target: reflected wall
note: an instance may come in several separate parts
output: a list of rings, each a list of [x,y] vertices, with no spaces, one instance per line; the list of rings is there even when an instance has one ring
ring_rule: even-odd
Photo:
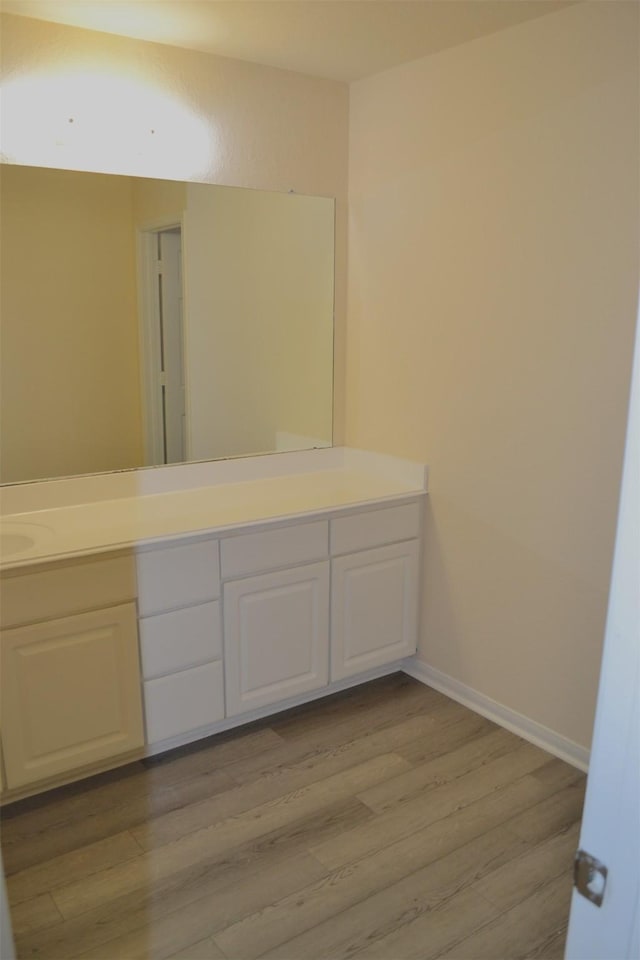
[[[1,258],[2,418],[0,477],[5,482],[123,469],[161,462],[149,456],[148,436],[149,408],[141,318],[140,237],[164,224],[179,223],[183,232],[182,268],[187,459],[207,459],[332,443],[334,208],[333,200],[226,187],[4,165],[0,171],[2,230]]]

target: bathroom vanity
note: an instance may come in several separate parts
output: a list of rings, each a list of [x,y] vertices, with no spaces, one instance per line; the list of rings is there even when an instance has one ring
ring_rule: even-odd
[[[416,649],[419,575],[426,477],[425,467],[345,447],[271,456],[5,488],[1,531],[6,548],[1,562],[3,800],[9,800],[186,743],[395,670]]]

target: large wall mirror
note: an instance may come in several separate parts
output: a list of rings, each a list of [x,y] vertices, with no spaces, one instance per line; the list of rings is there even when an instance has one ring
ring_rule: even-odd
[[[332,443],[334,245],[334,202],[330,199],[226,187],[21,166],[0,167],[1,290],[0,309],[1,367],[0,480],[5,483],[327,445]]]

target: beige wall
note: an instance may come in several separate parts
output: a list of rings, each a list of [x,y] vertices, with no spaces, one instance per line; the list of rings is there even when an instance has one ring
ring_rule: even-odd
[[[424,662],[584,746],[589,745],[605,616],[621,466],[638,277],[638,7],[631,3],[582,4],[353,84],[351,97],[349,295],[347,362],[347,442],[428,462],[431,468],[420,656]]]
[[[53,89],[50,80],[76,70],[113,77],[157,92],[188,113],[206,134],[206,146],[196,159],[190,144],[169,133],[169,151],[160,118],[142,110],[140,124],[158,122],[157,138],[144,140],[140,157],[125,134],[118,135],[119,123],[127,120],[125,95],[113,102],[114,115],[101,117],[93,142],[98,143],[107,122],[114,130],[104,149],[91,151],[81,140],[81,127],[76,127],[63,147],[46,142],[39,123],[30,129],[31,113],[25,112],[19,120],[23,156],[6,158],[15,163],[77,167],[99,171],[170,178],[191,162],[197,179],[215,183],[330,197],[337,199],[336,232],[336,438],[341,441],[343,432],[347,160],[348,126],[348,88],[345,84],[172,47],[136,41],[3,14],[2,21],[2,72],[5,80],[44,84],[44,89]],[[5,107],[12,95],[10,84],[5,92]],[[76,108],[82,114],[82,101]]]
[[[187,184],[176,181],[157,180],[142,178],[132,178],[133,215],[135,229],[153,228],[162,225],[180,223],[186,207],[187,197]]]
[[[277,304],[276,293],[286,291],[285,307],[275,319],[277,367],[275,380],[277,388],[276,429],[296,436],[307,437],[331,446],[333,374],[331,360],[333,349],[332,322],[333,311],[334,205],[324,198],[295,196],[287,198],[291,203],[283,204],[278,196],[270,203],[277,241],[270,244],[269,256],[263,259],[262,270],[265,285],[271,290],[272,301]],[[282,269],[287,261],[292,269]]]
[[[1,410],[0,477],[5,482],[132,467],[142,463],[142,448],[138,367],[134,239],[130,179],[16,166],[2,166],[0,173],[0,215],[2,227],[0,316]]]
[[[283,430],[331,442],[332,399],[333,203],[328,199],[189,183],[185,227],[184,275],[185,295],[185,367],[188,403],[189,459],[205,459],[275,450],[277,432]]]

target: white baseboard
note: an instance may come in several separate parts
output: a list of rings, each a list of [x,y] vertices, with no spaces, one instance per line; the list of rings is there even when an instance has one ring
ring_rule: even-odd
[[[403,671],[409,675],[478,713],[584,772],[588,771],[590,753],[588,749],[555,732],[547,727],[505,706],[457,680],[413,657],[403,662]]]

